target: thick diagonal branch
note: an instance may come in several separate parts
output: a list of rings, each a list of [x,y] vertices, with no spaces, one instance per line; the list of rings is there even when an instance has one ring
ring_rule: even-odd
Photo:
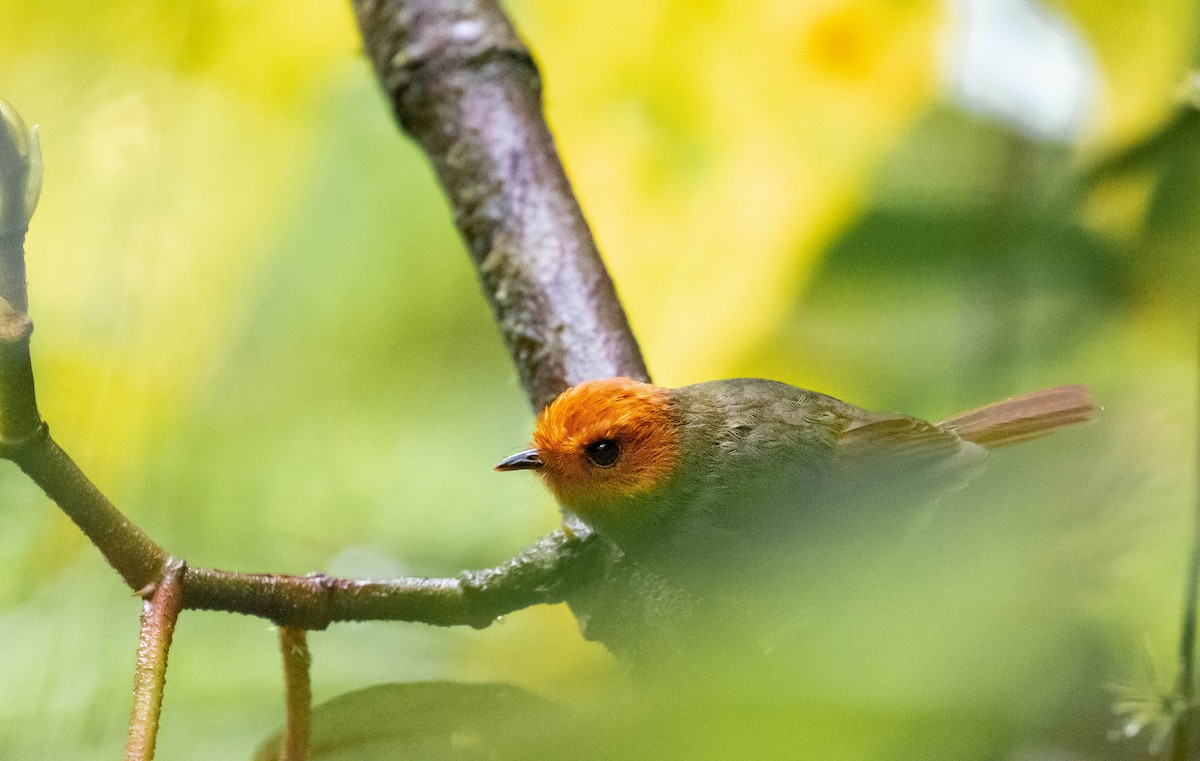
[[[535,411],[567,387],[586,379],[622,375],[648,380],[646,367],[558,156],[542,112],[540,76],[530,54],[494,0],[352,0],[366,49],[401,125],[426,151],[448,196],[459,229],[474,259],[487,297]]]

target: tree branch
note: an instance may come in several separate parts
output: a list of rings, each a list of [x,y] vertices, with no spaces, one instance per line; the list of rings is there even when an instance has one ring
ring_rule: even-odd
[[[576,586],[586,580],[585,571],[594,570],[596,538],[573,538],[557,531],[497,568],[462,573],[456,578],[408,578],[375,581],[336,578],[317,574],[304,577],[270,574],[244,574],[190,566],[183,580],[183,608],[227,611],[265,617],[280,625],[321,630],[334,621],[361,620],[404,620],[440,625],[467,625],[484,628],[499,616],[530,605],[564,601]],[[37,435],[0,453],[16,462],[81,529],[134,591],[158,582],[170,556],[113,506],[40,426]]]
[[[17,464],[76,524],[101,552],[130,588],[136,591],[156,582],[162,577],[169,555],[121,513],[83,473],[72,459],[50,438],[47,427],[43,424],[18,444],[8,444],[0,453]],[[0,356],[0,368],[4,367],[6,356]]]
[[[173,558],[167,564],[167,568],[160,582],[145,590],[134,684],[134,696],[126,748],[126,761],[153,761],[165,684],[168,655],[177,619],[181,609],[180,583],[184,572],[184,563]]]
[[[597,537],[569,537],[557,531],[505,563],[492,569],[465,572],[454,578],[405,578],[375,581],[334,578],[318,574],[307,576],[237,574],[211,569],[189,568],[184,587],[184,608],[218,610],[265,617],[280,625],[319,630],[336,621],[401,620],[445,626],[462,625],[484,628],[500,616],[532,605],[565,601],[589,582],[606,550]]]
[[[648,381],[646,367],[579,206],[571,190],[542,113],[540,78],[532,57],[495,0],[352,0],[366,48],[401,126],[426,150],[450,201],[459,230],[469,248],[497,322],[534,410],[539,410],[569,385],[593,378],[624,375]]]

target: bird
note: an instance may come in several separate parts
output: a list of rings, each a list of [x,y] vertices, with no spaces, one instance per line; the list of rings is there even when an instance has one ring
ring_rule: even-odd
[[[533,470],[564,509],[632,556],[661,555],[673,547],[713,548],[752,530],[766,537],[845,506],[850,494],[873,505],[891,500],[925,500],[976,470],[990,450],[1018,443],[1091,419],[1095,408],[1085,385],[1063,385],[1007,399],[931,423],[906,415],[869,411],[827,395],[776,381],[753,378],[726,379],[669,389],[624,376],[586,381],[565,390],[538,414],[530,447],[500,461],[495,471]]]

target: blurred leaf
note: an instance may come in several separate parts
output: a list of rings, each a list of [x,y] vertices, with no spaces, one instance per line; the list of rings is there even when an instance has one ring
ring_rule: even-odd
[[[312,709],[311,761],[399,761],[406,758],[416,761],[534,758],[530,753],[534,739],[562,733],[570,719],[565,710],[509,684],[428,683],[379,685],[340,696]],[[256,752],[255,761],[278,760],[282,739],[276,734]]]
[[[1170,117],[1177,104],[1181,86],[1189,69],[1199,64],[1197,42],[1200,31],[1200,5],[1182,0],[1128,0],[1118,3],[1096,2],[1089,0],[1053,0],[1072,17],[1082,30],[1100,61],[1104,76],[1102,106],[1097,123],[1092,128],[1093,143],[1102,149],[1136,140]]]
[[[864,212],[827,250],[806,292],[796,299],[790,318],[737,369],[739,373],[784,378],[872,407],[934,418],[1020,392],[1071,381],[1093,379],[1060,369],[1071,364],[1067,356],[1111,328],[1096,315],[1122,315],[1135,288],[1137,262],[1112,240],[1083,226],[1072,215],[1076,207],[1062,201],[1075,179],[1072,154],[1060,146],[1032,142],[995,123],[978,120],[946,107],[933,109],[898,150],[882,165]]]
[[[1200,274],[1196,266],[1196,251],[1200,249],[1200,119],[1200,110],[1190,106],[1182,108],[1148,136],[1090,166],[1081,180],[1082,214],[1091,226],[1117,238],[1127,246],[1140,291],[1148,295],[1185,324],[1196,324],[1195,294],[1200,287]],[[1130,214],[1113,213],[1132,194],[1137,194]]]
[[[1193,141],[1197,123],[1200,119],[1200,114],[1194,107],[1181,107],[1155,129],[1129,145],[1098,161],[1084,172],[1082,182],[1085,187],[1118,178],[1122,175],[1155,169],[1164,162],[1171,160],[1173,155]]]

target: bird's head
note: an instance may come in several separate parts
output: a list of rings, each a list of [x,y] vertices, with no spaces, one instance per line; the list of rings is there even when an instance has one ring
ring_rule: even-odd
[[[603,531],[603,525],[612,519],[623,520],[622,513],[661,490],[671,480],[679,458],[679,441],[669,390],[627,378],[610,378],[585,382],[566,390],[540,413],[532,439],[532,448],[507,458],[495,468],[499,471],[534,469],[561,504]]]

